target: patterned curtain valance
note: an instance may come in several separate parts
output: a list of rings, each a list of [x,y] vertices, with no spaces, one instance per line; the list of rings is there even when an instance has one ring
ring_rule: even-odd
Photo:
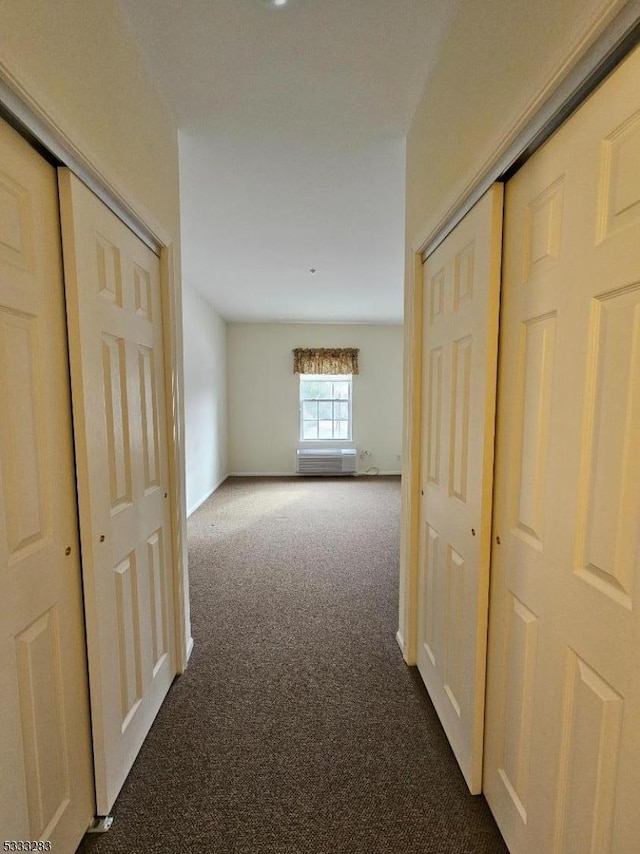
[[[294,358],[294,373],[307,374],[326,374],[330,375],[349,374],[359,374],[358,359],[359,350],[352,348],[330,349],[323,348],[309,349],[298,348],[293,350]]]

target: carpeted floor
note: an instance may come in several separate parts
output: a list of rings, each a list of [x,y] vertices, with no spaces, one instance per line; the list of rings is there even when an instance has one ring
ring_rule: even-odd
[[[396,643],[400,488],[398,478],[351,479],[230,479],[189,519],[192,614],[195,647],[188,670],[174,684],[114,808],[115,824],[107,835],[86,837],[79,850],[83,854],[183,854],[455,854],[502,854],[507,851],[483,797],[470,796],[417,672],[405,666]]]

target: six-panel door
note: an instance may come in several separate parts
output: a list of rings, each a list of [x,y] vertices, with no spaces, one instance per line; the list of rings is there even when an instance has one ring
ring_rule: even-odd
[[[176,673],[174,641],[174,583],[169,515],[162,309],[159,258],[66,169],[59,172],[80,506],[80,524],[83,553],[97,803],[100,815],[109,812]]]
[[[0,121],[0,709],[0,840],[49,840],[54,851],[73,852],[95,814],[76,498],[56,171],[12,129]]]
[[[640,54],[637,50],[508,184],[506,191],[494,525],[485,779],[485,793],[512,852],[627,854],[640,848],[640,548]]]
[[[492,487],[502,207],[502,185],[494,185],[423,264],[423,385],[419,581],[417,665],[472,793],[479,792],[481,786]]]

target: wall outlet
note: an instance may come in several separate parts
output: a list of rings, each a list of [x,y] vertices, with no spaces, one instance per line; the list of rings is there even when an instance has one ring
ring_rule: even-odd
[[[372,452],[368,450],[361,450],[359,455],[361,460],[372,456]]]

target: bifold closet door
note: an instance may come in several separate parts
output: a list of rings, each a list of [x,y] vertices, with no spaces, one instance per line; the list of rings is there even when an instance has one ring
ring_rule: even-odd
[[[496,473],[489,648],[485,793],[512,854],[614,854],[640,851],[640,432],[640,51],[629,57],[507,185],[501,320]]]
[[[94,802],[85,639],[83,618],[67,344],[56,172],[31,146],[6,124],[0,121],[0,840],[49,841],[53,851],[74,852],[94,814]]]
[[[59,175],[80,509],[80,529],[83,558],[97,805],[99,814],[108,814],[176,673],[174,641],[174,587],[168,493],[168,470],[163,355],[163,332],[159,259],[98,198],[65,168]]]
[[[424,299],[422,376],[423,380],[419,580],[417,665],[472,794],[481,791],[491,515],[503,186],[494,185],[423,264]]]

